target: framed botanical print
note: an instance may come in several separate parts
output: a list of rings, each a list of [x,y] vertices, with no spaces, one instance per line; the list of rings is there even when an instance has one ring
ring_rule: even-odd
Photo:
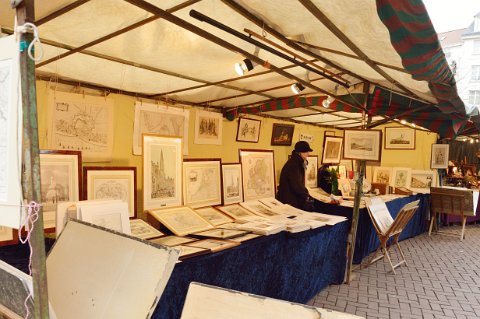
[[[182,204],[182,138],[144,134],[143,139],[142,151],[143,157],[143,201],[144,209],[159,208],[165,206],[178,206]]]
[[[305,181],[306,187],[314,188],[317,187],[317,183],[318,163],[318,156],[316,155],[311,155],[307,157],[307,161],[308,163],[305,174]]]
[[[437,172],[432,170],[412,170],[411,175],[410,189],[415,192],[420,193],[430,193],[430,187],[436,187]]]
[[[343,139],[342,137],[326,136],[325,136],[323,148],[323,152],[322,163],[325,164],[336,164],[340,163]]]
[[[411,176],[412,168],[394,167],[392,171],[392,177],[390,181],[390,186],[397,187],[395,188],[401,187],[409,189],[410,188]]]
[[[236,141],[243,142],[249,142],[258,143],[260,134],[260,126],[261,122],[260,120],[252,119],[241,117],[238,122],[237,134]]]
[[[268,197],[275,197],[275,178],[274,155],[273,150],[254,150],[240,149],[239,152],[240,161],[242,165],[242,179],[244,190],[244,201],[246,201]]]
[[[225,205],[242,202],[243,200],[243,195],[242,172],[242,168],[240,163],[222,163],[222,174],[223,196],[223,205]]]
[[[194,144],[222,144],[222,125],[223,117],[221,113],[210,112],[199,110],[196,111],[195,130],[195,135]]]
[[[343,157],[347,159],[351,159],[371,161],[381,161],[382,137],[382,130],[360,130],[349,129],[344,131],[344,138]]]
[[[183,187],[184,205],[189,206],[194,208],[207,206],[220,205],[222,201],[221,194],[221,173],[220,169],[221,159],[189,159],[183,161]]]
[[[177,207],[149,210],[150,214],[164,225],[176,235],[179,236],[183,236],[194,233],[207,230],[213,228],[213,227],[208,221],[204,219],[199,215],[191,208],[186,206],[180,206],[182,207]]]
[[[431,168],[441,169],[445,169],[448,168],[449,149],[449,145],[447,144],[432,144],[431,159]]]
[[[415,129],[407,127],[385,127],[385,149],[414,150],[415,148]]]
[[[41,193],[44,222],[44,227],[47,231],[54,231],[55,225],[56,205],[58,202],[71,201],[76,201],[80,200],[80,194],[82,194],[81,175],[82,158],[80,151],[40,150]]]
[[[295,125],[287,124],[274,123],[273,126],[272,130],[271,145],[281,145],[290,146],[292,143],[293,134]]]
[[[129,214],[129,218],[136,218],[137,215],[136,210],[137,205],[136,186],[136,167],[103,167],[94,166],[90,167],[83,167],[83,200],[106,199],[120,199],[128,204]]]

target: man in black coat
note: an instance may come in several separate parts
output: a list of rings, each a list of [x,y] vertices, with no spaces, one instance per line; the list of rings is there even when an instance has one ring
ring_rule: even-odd
[[[308,202],[309,194],[305,184],[305,172],[307,165],[307,158],[312,150],[306,141],[300,141],[296,143],[291,155],[290,159],[286,162],[281,171],[277,197],[277,199],[283,203],[288,204],[300,209],[308,210]]]

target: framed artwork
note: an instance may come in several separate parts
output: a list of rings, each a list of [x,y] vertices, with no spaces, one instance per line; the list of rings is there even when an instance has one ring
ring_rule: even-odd
[[[401,187],[409,189],[410,188],[411,176],[412,168],[394,167],[392,170],[392,177],[390,181],[390,186],[397,187],[395,188]]]
[[[411,128],[405,127],[385,127],[385,149],[392,149],[411,150],[415,150],[415,136],[416,130]]]
[[[202,232],[196,233],[194,234],[195,236],[211,238],[222,239],[229,239],[242,236],[247,234],[248,232],[247,231],[231,229],[227,229],[215,228],[217,229],[213,229]]]
[[[231,204],[233,205],[222,206],[216,207],[220,210],[230,216],[236,220],[245,221],[257,219],[259,217],[254,214],[246,209],[242,207],[238,204]]]
[[[410,189],[415,192],[420,193],[430,193],[430,187],[436,187],[437,183],[437,172],[432,170],[412,170],[411,174],[411,178]]]
[[[188,137],[189,115],[189,110],[163,105],[150,104],[141,102],[136,102],[135,107],[135,113],[133,139],[133,155],[142,155],[142,134],[170,137],[180,137],[183,141],[183,154],[188,156]]]
[[[189,234],[207,230],[213,228],[213,227],[208,221],[204,219],[199,215],[191,208],[187,206],[183,206],[177,207],[149,210],[149,212],[152,216],[163,224],[177,236],[184,236]]]
[[[81,176],[82,156],[80,151],[68,151],[46,150],[40,150],[41,193],[44,222],[44,228],[48,231],[54,231],[55,226],[56,206],[58,202],[73,201],[79,201],[82,193]]]
[[[195,209],[195,212],[205,219],[211,224],[214,226],[222,225],[223,224],[233,222],[234,220],[220,211],[212,207],[204,207],[206,208],[201,208]]]
[[[195,130],[195,135],[194,144],[222,144],[222,125],[223,117],[221,113],[210,112],[199,110],[196,111]]]
[[[17,244],[18,242],[18,231],[11,228],[10,227],[0,226],[0,246],[13,245]]]
[[[472,176],[477,175],[476,169],[476,165],[474,164],[465,164],[461,166],[462,174],[465,176]]]
[[[59,150],[74,150],[82,152],[82,157],[85,162],[103,162],[110,161],[113,153],[114,131],[114,100],[103,96],[96,96],[52,90],[49,90],[48,97],[47,122],[47,137],[48,148]]]
[[[328,136],[334,136],[336,135],[335,132],[336,131],[324,131],[324,138]]]
[[[257,200],[251,200],[253,201],[249,201],[240,203],[241,206],[247,209],[253,213],[261,217],[267,218],[274,217],[278,217],[280,213],[274,212],[276,211],[270,209],[270,208],[259,201]]]
[[[195,242],[186,244],[186,246],[196,247],[199,248],[208,249],[213,252],[217,252],[226,249],[234,247],[240,245],[240,243],[232,241],[220,239],[203,239],[205,240],[200,240]]]
[[[290,146],[292,143],[293,134],[295,125],[287,124],[274,123],[273,126],[272,130],[271,145],[281,145]]]
[[[244,191],[244,201],[246,201],[268,197],[275,197],[275,178],[274,155],[273,150],[252,150],[240,149],[239,152],[240,161],[242,165],[242,179]]]
[[[349,129],[344,131],[344,138],[343,157],[347,159],[351,159],[371,161],[381,161],[382,139],[382,130],[360,130]]]
[[[390,185],[390,182],[392,178],[392,168],[390,167],[375,167],[373,172],[373,176],[372,183],[380,183]]]
[[[199,239],[188,237],[183,237],[175,236],[171,235],[173,236],[167,236],[150,240],[152,242],[160,245],[172,247],[173,246],[181,245],[198,240]]]
[[[86,205],[79,206],[79,212],[80,220],[99,226],[119,232],[130,235],[131,231],[128,213],[128,206],[126,202],[115,200],[110,200],[100,204],[98,203],[92,202]]]
[[[143,141],[143,200],[144,209],[159,208],[163,206],[178,206],[182,204],[182,138],[178,137],[172,137],[144,134]]]
[[[216,205],[220,205],[222,201],[221,190],[221,173],[220,169],[221,161],[220,159],[188,159],[183,162],[183,187],[184,205],[195,208]]]
[[[449,145],[447,144],[432,144],[431,161],[431,168],[441,169],[445,169],[448,168],[449,149]]]
[[[340,137],[326,136],[324,140],[323,149],[322,163],[325,164],[336,164],[340,163],[343,139],[344,138]]]
[[[317,183],[318,163],[318,156],[316,155],[311,155],[307,157],[307,161],[308,163],[305,174],[305,181],[306,187],[314,188],[317,187]]]
[[[351,192],[352,190],[350,180],[344,178],[340,178],[338,181],[338,187],[341,193],[342,197],[347,198],[347,197],[351,197]]]
[[[143,220],[139,219],[130,219],[130,221],[131,235],[138,238],[146,240],[149,239],[163,236],[164,234]]]
[[[137,218],[136,207],[137,207],[136,180],[136,167],[102,167],[95,166],[91,167],[83,167],[83,200],[108,199],[118,199],[128,203],[129,215],[130,218]]]
[[[242,170],[241,163],[222,163],[222,174],[223,196],[223,205],[225,205],[242,202],[243,200]]]
[[[261,122],[260,120],[252,119],[241,117],[238,122],[236,141],[243,142],[249,142],[258,143],[260,134],[260,126]]]
[[[193,247],[184,245],[177,245],[179,246],[174,246],[175,249],[179,249],[180,251],[179,260],[182,261],[186,259],[205,254],[211,253],[212,252],[208,249],[201,248],[197,247]]]

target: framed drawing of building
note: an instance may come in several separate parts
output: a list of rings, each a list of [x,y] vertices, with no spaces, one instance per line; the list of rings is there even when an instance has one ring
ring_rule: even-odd
[[[390,167],[375,167],[373,172],[373,176],[372,183],[380,183],[390,185],[391,178],[392,174],[392,168]]]
[[[161,209],[149,210],[149,213],[156,219],[164,225],[176,235],[179,236],[183,236],[194,233],[207,230],[213,228],[213,227],[208,221],[204,219],[199,215],[191,208],[186,206],[181,206],[179,207],[165,208]]]
[[[409,189],[410,188],[411,176],[412,169],[410,168],[398,167],[394,167],[392,170],[392,175],[390,181],[390,186],[397,187],[395,188],[401,187]]]
[[[342,137],[326,136],[325,137],[323,147],[323,151],[322,164],[339,164],[341,159],[341,155],[343,139]]]
[[[349,129],[344,131],[344,138],[343,157],[346,159],[351,159],[371,161],[381,161],[382,139],[382,130],[360,130]]]
[[[242,168],[240,163],[222,163],[222,174],[223,196],[223,205],[225,205],[242,202],[243,200],[243,195],[242,172]]]
[[[137,207],[136,180],[136,167],[103,167],[93,166],[91,167],[83,167],[83,200],[106,199],[120,199],[128,204],[130,218],[137,218],[136,207]]]
[[[430,187],[436,187],[437,176],[437,172],[432,170],[412,170],[411,174],[411,178],[410,189],[415,192],[420,193],[430,193]]]
[[[173,137],[143,134],[143,148],[142,152],[143,156],[143,201],[144,209],[159,208],[165,206],[178,206],[182,204],[182,137]]]
[[[280,145],[289,146],[292,144],[292,140],[295,126],[290,124],[287,124],[273,123],[271,142],[271,145]]]
[[[260,126],[261,122],[260,120],[252,119],[242,117],[238,119],[238,124],[236,141],[243,142],[249,142],[258,143],[260,134]]]
[[[408,127],[385,127],[385,149],[394,149],[411,150],[415,150],[415,134],[416,130]]]
[[[318,156],[316,155],[311,155],[307,157],[307,161],[308,163],[305,174],[305,178],[306,186],[312,188],[313,188],[317,187],[317,183],[318,163]]]
[[[220,205],[222,201],[221,174],[220,165],[222,160],[218,159],[186,159],[183,163],[183,187],[184,205],[189,206],[194,208],[207,206]]]
[[[222,125],[223,117],[221,113],[210,112],[199,110],[196,111],[195,128],[195,135],[194,144],[222,144]]]
[[[183,154],[188,155],[188,134],[189,110],[165,105],[159,105],[140,102],[136,102],[135,107],[135,113],[133,139],[133,155],[142,155],[142,134],[170,137],[180,137],[183,141]]]
[[[275,178],[274,155],[273,150],[254,150],[240,149],[239,152],[240,161],[242,165],[242,179],[244,190],[244,201],[246,201],[268,197],[275,197]]]
[[[78,201],[82,193],[81,174],[82,159],[80,151],[68,151],[46,150],[40,150],[41,193],[44,222],[44,228],[48,231],[54,231],[55,225],[56,206],[58,202],[71,201]]]
[[[432,144],[431,159],[431,168],[441,169],[445,169],[448,168],[449,150],[449,145],[447,144]]]

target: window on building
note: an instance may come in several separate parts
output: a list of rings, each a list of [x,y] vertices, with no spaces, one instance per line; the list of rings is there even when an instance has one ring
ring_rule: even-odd
[[[480,91],[478,90],[472,90],[474,91],[469,91],[469,104],[477,106],[480,106]]]
[[[471,80],[474,81],[480,81],[480,65],[473,65],[472,67],[471,76]]]
[[[474,41],[473,50],[473,54],[480,54],[480,40],[476,40]]]

